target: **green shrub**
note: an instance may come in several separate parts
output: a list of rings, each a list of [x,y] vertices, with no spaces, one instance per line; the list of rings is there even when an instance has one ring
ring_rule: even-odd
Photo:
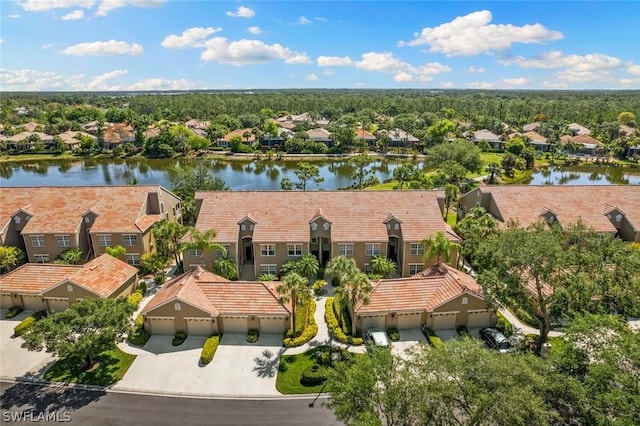
[[[394,328],[389,328],[387,331],[388,334],[391,341],[399,341],[400,339],[400,335],[398,329]]]
[[[456,332],[462,337],[470,337],[469,332],[466,325],[462,325],[458,327],[457,326]]]
[[[182,331],[178,331],[175,335],[172,341],[172,345],[174,346],[178,346],[182,344],[186,340],[187,336],[186,332]]]
[[[220,336],[216,335],[211,335],[205,342],[202,349],[200,360],[201,363],[206,365],[211,362],[214,356],[220,341]]]
[[[127,298],[128,302],[136,307],[138,307],[143,298],[142,294],[137,291],[130,294]]]
[[[317,279],[320,280],[324,280],[325,276],[325,268],[321,266],[320,266],[317,273]]]
[[[135,320],[134,322],[134,326],[142,328],[144,327],[144,318],[141,316],[143,315],[138,315]]]
[[[48,316],[48,313],[45,311],[38,311],[30,315],[37,321]]]
[[[146,332],[142,326],[134,325],[128,335],[127,340],[132,344],[138,346],[144,346],[147,342],[150,337],[150,335]]]
[[[444,343],[442,341],[432,329],[424,328],[422,330],[423,334],[429,343],[429,344],[435,348],[441,347]]]
[[[20,336],[23,334],[30,328],[35,324],[36,320],[37,319],[32,316],[28,316],[28,317],[24,319],[24,320],[14,327],[14,335],[16,336]]]
[[[9,319],[12,318],[13,318],[18,315],[24,310],[22,307],[18,306],[14,306],[10,308],[9,308],[7,312],[5,314],[5,318]]]
[[[248,343],[254,343],[258,341],[260,335],[259,330],[254,329],[250,329],[252,330],[249,330],[247,335],[247,339],[246,339]]]
[[[497,329],[503,333],[506,337],[510,337],[513,333],[513,327],[511,323],[505,318],[503,314],[498,311],[499,312],[496,312],[497,319],[496,328]]]
[[[301,375],[300,384],[307,386],[315,386],[321,384],[327,380],[327,370],[317,364],[312,365],[314,366],[309,367],[302,371]]]
[[[362,345],[364,340],[360,337],[347,336],[339,325],[335,315],[333,304],[334,304],[334,298],[327,298],[326,302],[325,311],[325,320],[327,323],[329,330],[333,329],[333,338],[343,343],[355,345]]]
[[[304,329],[300,335],[294,338],[292,336],[291,329],[288,330],[287,335],[283,341],[284,347],[295,347],[300,346],[310,341],[316,336],[318,331],[318,327],[314,317],[316,306],[316,302],[310,299],[310,302],[305,309],[309,309],[309,322],[308,326]],[[301,315],[303,323],[304,323],[304,317]]]
[[[333,287],[339,287],[340,285],[340,279],[337,277],[332,277],[331,283]]]
[[[146,282],[142,280],[143,281],[140,281],[138,288],[136,291],[140,293],[144,296],[146,294],[147,288]]]

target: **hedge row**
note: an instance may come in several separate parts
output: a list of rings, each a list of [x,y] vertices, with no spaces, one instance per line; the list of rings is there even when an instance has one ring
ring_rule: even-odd
[[[201,363],[206,365],[211,362],[215,354],[220,341],[220,336],[216,335],[211,335],[205,342],[202,349],[200,360]]]
[[[19,336],[23,335],[26,331],[34,325],[36,321],[48,315],[45,311],[39,311],[27,317],[17,325],[14,328],[14,335]]]
[[[331,298],[327,298],[325,308],[325,319],[329,328],[329,329],[333,329],[333,338],[343,343],[354,345],[363,345],[363,339],[358,337],[354,337],[346,334],[341,328],[335,315],[333,304],[334,304],[334,298],[330,297]]]
[[[14,306],[10,308],[9,308],[7,312],[5,314],[5,318],[9,319],[12,318],[13,318],[18,315],[24,310],[22,307],[18,306]]]
[[[284,338],[283,343],[285,347],[295,347],[300,346],[310,341],[316,336],[318,331],[318,327],[314,316],[316,309],[316,304],[314,300],[310,300],[308,306],[307,306],[309,318],[309,323],[305,330],[303,331],[301,335],[294,338],[290,337]]]
[[[302,371],[300,382],[302,385],[309,386],[314,386],[319,385],[323,383],[327,380],[327,371],[326,367],[319,366],[318,364],[314,364],[313,366],[309,367]]]
[[[143,298],[143,294],[137,290],[131,294],[127,297],[127,301],[131,304],[135,306],[137,308],[142,300]]]
[[[433,330],[425,328],[422,329],[423,333],[429,344],[435,348],[443,347],[444,343],[442,341]]]

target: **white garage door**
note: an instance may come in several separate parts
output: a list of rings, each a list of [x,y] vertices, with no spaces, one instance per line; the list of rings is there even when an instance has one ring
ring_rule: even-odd
[[[277,334],[282,335],[284,332],[285,322],[284,318],[260,318],[260,334]]]
[[[433,329],[438,330],[455,329],[457,313],[444,313],[442,314],[433,314]]]
[[[186,318],[187,330],[187,334],[191,336],[194,335],[204,335],[208,336],[212,334],[212,318]]]
[[[420,328],[421,322],[421,313],[413,313],[409,314],[397,314],[397,319],[398,329],[411,329]]]
[[[12,300],[10,294],[2,294],[0,298],[0,307],[5,309],[10,308],[13,306]]]
[[[488,311],[484,312],[468,312],[468,322],[467,327],[471,328],[472,327],[485,327],[490,326],[491,317],[491,313]]]
[[[385,330],[386,326],[386,316],[373,316],[371,317],[362,317],[362,329],[363,333],[371,329],[380,329]]]
[[[48,310],[51,312],[61,312],[65,310],[69,307],[69,302],[67,298],[49,298],[48,300],[47,298]]]
[[[22,296],[24,308],[26,310],[44,310],[44,303],[41,296],[29,296],[24,295]]]
[[[151,334],[156,335],[174,335],[175,331],[174,318],[150,318]]]
[[[223,317],[222,321],[223,323],[223,333],[247,333],[248,329],[247,317]]]

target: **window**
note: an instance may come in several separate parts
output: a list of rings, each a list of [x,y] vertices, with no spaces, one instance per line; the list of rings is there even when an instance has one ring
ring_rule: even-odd
[[[174,309],[175,311],[179,311],[181,310],[181,306],[180,303],[175,303],[174,305]]]
[[[112,242],[111,239],[111,235],[98,235],[98,245],[102,247],[111,246]]]
[[[276,266],[278,265],[272,264],[262,264],[260,265],[261,273],[263,274],[267,274],[276,275]]]
[[[36,236],[31,236],[31,240],[33,248],[34,247],[45,247],[45,240],[44,235],[34,235]]]
[[[399,225],[400,224],[396,223],[394,225],[394,230],[399,230]]]
[[[372,273],[372,271],[371,267],[369,263],[365,263],[363,272],[366,274],[368,274]]]
[[[422,271],[423,271],[424,264],[409,264],[409,275],[414,275]]]
[[[311,230],[316,231],[318,226],[316,222],[313,222],[311,225]]]
[[[269,256],[267,257],[275,256],[275,245],[273,244],[261,244],[260,247],[262,256]]]
[[[162,213],[166,212],[164,210],[164,205],[162,202],[160,203],[161,213]]]
[[[417,243],[411,243],[411,255],[423,255],[424,253],[425,248],[423,244]]]
[[[346,244],[338,244],[338,249],[339,255],[344,256],[352,256],[353,254],[353,248],[354,244],[350,243]]]
[[[246,226],[247,225],[243,224],[241,226],[241,231],[246,231]]]
[[[56,238],[57,246],[60,247],[70,247],[70,236],[68,235],[57,235]]]
[[[377,243],[368,243],[366,244],[365,245],[365,252],[367,256],[376,256],[380,254],[381,246],[381,244]]]
[[[70,284],[67,285],[67,290],[69,293],[73,292],[73,286]]]
[[[226,251],[224,252],[220,250],[216,250],[216,256],[221,257],[225,256],[225,252],[227,256],[230,256],[230,245],[228,244],[223,244],[222,246],[225,250]]]
[[[123,240],[124,246],[133,246],[137,245],[137,235],[133,234],[126,234],[122,236]]]
[[[326,221],[323,225],[323,229],[326,231],[328,231],[330,228],[330,224],[327,222]]]
[[[389,223],[386,224],[387,230],[391,230],[391,224]]]
[[[16,224],[20,224],[21,222],[21,218],[18,216],[14,216],[14,221]]]
[[[41,264],[50,262],[49,261],[49,255],[45,255],[35,255],[34,256],[36,263],[40,263]]]
[[[173,216],[177,218],[181,216],[181,209],[180,204],[176,204],[172,209],[173,209]]]
[[[202,255],[202,251],[199,249],[190,249],[189,251],[189,255],[193,257],[199,257]]]
[[[90,224],[90,218],[87,216],[84,217],[84,222],[88,224],[89,222]]]
[[[288,254],[288,256],[302,256],[303,252],[302,244],[287,244]]]
[[[464,305],[468,304],[468,299],[467,297],[463,297],[461,301],[461,304]]]
[[[140,265],[140,255],[138,254],[131,254],[127,253],[125,256],[126,260],[127,263],[131,265]]]
[[[250,224],[249,228],[251,232],[252,231],[254,230],[254,224]]]

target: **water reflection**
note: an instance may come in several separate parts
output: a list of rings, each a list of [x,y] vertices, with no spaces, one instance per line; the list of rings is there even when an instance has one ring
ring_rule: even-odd
[[[535,185],[548,185],[561,184],[584,185],[628,184],[636,184],[640,185],[640,170],[630,169],[608,166],[594,166],[585,167],[553,167],[545,168],[533,174],[531,179],[530,184]]]

